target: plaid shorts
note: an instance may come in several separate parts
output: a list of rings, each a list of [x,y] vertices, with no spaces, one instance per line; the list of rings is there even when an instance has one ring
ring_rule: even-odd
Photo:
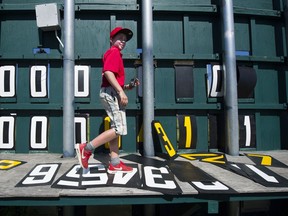
[[[126,135],[127,133],[127,127],[126,114],[125,107],[119,105],[118,100],[118,95],[114,88],[110,86],[111,87],[102,87],[100,90],[100,99],[103,106],[107,114],[110,118],[111,129],[112,127],[118,135]]]

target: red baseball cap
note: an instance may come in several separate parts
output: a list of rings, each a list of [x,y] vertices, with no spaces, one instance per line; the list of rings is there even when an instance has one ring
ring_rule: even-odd
[[[116,35],[120,33],[124,33],[127,37],[127,41],[128,41],[132,38],[133,34],[133,32],[129,29],[127,28],[117,27],[113,29],[110,34],[110,39],[111,39],[116,36]]]

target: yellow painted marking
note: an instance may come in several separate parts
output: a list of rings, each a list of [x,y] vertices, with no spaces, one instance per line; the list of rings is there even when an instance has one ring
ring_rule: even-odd
[[[219,154],[213,153],[190,153],[186,154],[181,154],[179,155],[190,160],[197,160],[197,157],[214,157],[219,156]]]
[[[0,165],[0,170],[6,170],[16,166],[22,163],[20,161],[6,160],[0,160],[0,164],[3,163],[8,165]]]
[[[224,159],[224,155],[220,155],[220,156],[208,158],[202,159],[201,161],[205,162],[216,163],[221,164],[225,164],[225,161],[220,159]]]
[[[177,154],[176,153],[176,152],[174,148],[166,134],[162,126],[159,122],[154,122],[154,126],[156,130],[159,135],[162,135],[162,138],[164,142],[164,146],[169,156],[172,157]]]
[[[271,166],[272,164],[272,157],[267,155],[255,154],[247,154],[248,156],[253,157],[258,157],[262,158],[261,165],[267,166]]]
[[[143,124],[142,124],[139,132],[137,136],[137,142],[140,143],[138,142],[143,142]]]
[[[191,120],[189,116],[185,116],[184,121],[184,125],[186,129],[186,139],[185,148],[191,148],[192,141],[192,137],[193,133],[191,129],[192,128],[191,124]]]

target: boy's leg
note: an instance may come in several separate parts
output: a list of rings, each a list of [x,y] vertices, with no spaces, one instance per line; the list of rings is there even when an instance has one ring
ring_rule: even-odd
[[[128,173],[133,171],[133,168],[124,164],[121,160],[120,161],[119,155],[118,138],[116,138],[110,141],[110,154],[111,160],[107,171],[109,172],[107,173],[113,174],[120,171],[121,172]]]
[[[110,146],[109,144],[110,152],[111,161],[110,163],[114,166],[118,165],[120,162],[119,153],[118,138],[118,137],[110,141]]]
[[[91,143],[94,147],[95,148],[96,148],[108,142],[112,142],[110,141],[116,139],[120,136],[117,134],[116,134],[114,129],[112,128],[103,132],[92,140]]]
[[[110,153],[111,159],[114,158],[119,158],[119,152],[118,141],[118,137],[110,141],[110,147],[109,145],[110,149]]]
[[[117,139],[119,135],[116,134],[114,129],[110,129],[106,131],[105,131],[92,140],[90,143],[86,144],[87,143],[77,144],[76,147],[76,151],[80,165],[84,168],[87,169],[88,167],[88,162],[91,155],[94,149],[104,144],[105,143],[109,142],[114,139],[118,140]]]

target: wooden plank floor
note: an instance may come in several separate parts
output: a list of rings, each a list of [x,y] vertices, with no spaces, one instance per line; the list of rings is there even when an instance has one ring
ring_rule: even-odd
[[[149,190],[125,187],[98,187],[88,188],[84,190],[78,189],[52,188],[51,184],[47,185],[22,187],[14,187],[38,164],[55,164],[60,163],[61,165],[55,175],[54,182],[74,166],[78,164],[77,158],[61,158],[60,154],[37,153],[25,154],[20,154],[0,153],[0,160],[14,160],[25,161],[26,163],[7,170],[0,170],[0,205],[13,205],[18,202],[21,206],[21,201],[34,200],[53,200],[56,202],[63,198],[89,198],[93,199],[100,198],[107,198],[114,199],[114,204],[123,202],[123,199],[131,198],[131,203],[139,202],[135,200],[140,197],[144,203],[154,202],[153,198],[165,199],[163,193]],[[236,191],[238,193],[229,195],[230,198],[242,196],[246,198],[253,194],[257,194],[259,199],[266,199],[260,197],[262,196],[268,199],[278,197],[288,198],[288,187],[266,187],[252,180],[222,168],[210,163],[201,162],[197,160],[193,161],[189,161],[179,156],[175,161],[187,161],[193,165],[221,182]],[[182,182],[175,178],[182,191],[182,195],[175,195],[172,201],[181,202],[180,197],[195,199],[195,202],[202,200],[203,196],[199,197],[199,192],[187,182]],[[274,151],[253,152],[253,153],[269,155],[276,159],[284,164],[288,164],[288,151],[284,150]],[[226,155],[228,162],[254,164],[247,156],[232,156]],[[268,169],[280,175],[288,180],[288,168],[274,167],[269,167]],[[99,163],[101,162],[91,157],[89,163]],[[123,159],[124,162],[137,164],[136,163]],[[153,158],[162,161],[165,159],[155,157]],[[214,198],[210,196],[209,200],[213,200]],[[214,199],[217,201],[217,193]],[[204,202],[207,197],[204,196]],[[140,172],[140,164],[138,164]],[[28,204],[24,202],[26,206]]]

